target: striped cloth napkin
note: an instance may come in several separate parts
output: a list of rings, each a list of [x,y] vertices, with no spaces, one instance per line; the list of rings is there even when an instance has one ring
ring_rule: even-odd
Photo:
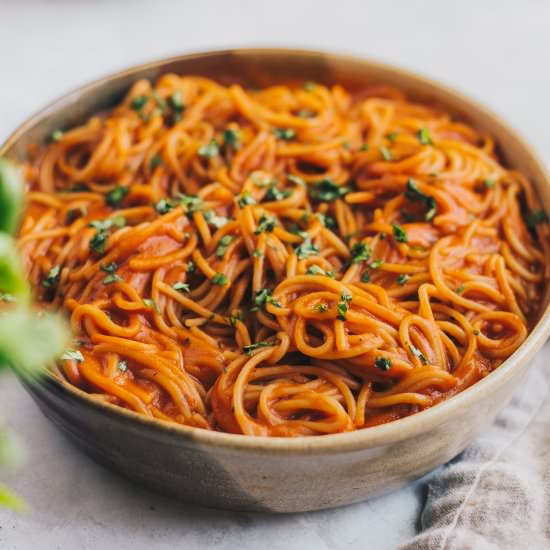
[[[427,480],[427,498],[421,517],[419,534],[407,544],[401,546],[401,550],[455,550],[459,549],[490,550],[519,550],[550,549],[550,343],[547,343],[534,360],[526,379],[509,404],[497,417],[494,423],[480,435],[475,442],[454,460],[435,471]]]

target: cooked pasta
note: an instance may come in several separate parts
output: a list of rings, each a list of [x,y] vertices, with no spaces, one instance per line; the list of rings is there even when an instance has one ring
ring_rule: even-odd
[[[549,268],[548,224],[532,186],[522,174],[501,164],[492,139],[436,108],[408,100],[399,90],[377,85],[353,93],[338,85],[290,83],[257,90],[221,85],[206,78],[165,74],[154,84],[138,80],[120,104],[75,128],[54,132],[48,143],[36,147],[24,169],[29,185],[27,210],[20,231],[19,244],[37,301],[46,309],[65,310],[76,341],[59,362],[67,381],[104,400],[151,417],[200,428],[257,436],[307,436],[342,432],[378,425],[416,413],[458,393],[490,373],[517,349],[536,320]]]

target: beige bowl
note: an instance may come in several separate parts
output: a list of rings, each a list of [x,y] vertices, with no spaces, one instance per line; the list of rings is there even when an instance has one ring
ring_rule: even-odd
[[[522,346],[497,370],[466,391],[428,410],[388,424],[351,433],[292,439],[255,437],[212,432],[151,419],[99,401],[70,385],[57,374],[49,374],[38,383],[23,382],[42,410],[67,436],[93,458],[126,476],[164,493],[207,506],[237,510],[291,512],[319,509],[351,503],[382,493],[421,476],[460,453],[507,402],[524,377],[530,360],[550,333],[550,315],[546,296],[543,316]],[[316,52],[289,50],[250,49],[192,54],[135,67],[89,84],[61,98],[24,123],[0,149],[0,154],[17,159],[24,158],[29,144],[41,140],[55,128],[63,128],[80,123],[88,116],[117,102],[137,78],[155,78],[168,71],[208,76],[226,83],[237,82],[256,87],[292,80],[342,84],[352,88],[369,83],[387,83],[405,91],[413,98],[438,104],[472,125],[493,135],[506,162],[526,174],[536,187],[546,209],[550,212],[550,181],[541,164],[526,144],[498,118],[476,103],[443,86],[411,73],[362,59]]]

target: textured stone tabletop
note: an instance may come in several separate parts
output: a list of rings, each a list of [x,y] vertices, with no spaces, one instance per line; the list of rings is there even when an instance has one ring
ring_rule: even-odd
[[[253,45],[294,46],[347,52],[399,65],[442,81],[490,106],[519,130],[550,165],[550,1],[462,0],[458,2],[426,0],[384,2],[304,0],[167,2],[163,1],[97,1],[0,0],[0,142],[33,111],[73,87],[131,64],[185,52],[222,47]],[[143,490],[104,470],[77,451],[49,424],[13,378],[5,377],[0,380],[0,411],[25,442],[29,457],[19,472],[1,478],[23,495],[33,509],[23,516],[0,510],[0,549],[5,550],[185,549],[208,548],[334,550],[349,548],[392,549],[414,535],[422,505],[423,480],[383,497],[336,510],[285,516],[265,516],[212,511],[178,503]]]

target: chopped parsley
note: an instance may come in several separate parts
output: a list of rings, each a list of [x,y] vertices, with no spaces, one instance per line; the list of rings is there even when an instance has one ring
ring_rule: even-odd
[[[344,293],[340,296],[340,300],[337,304],[337,318],[340,320],[345,321],[347,312],[348,312],[349,306],[348,304],[352,301],[352,296]]]
[[[121,373],[126,372],[128,368],[128,364],[126,360],[119,360],[117,364],[117,368]]]
[[[353,245],[350,252],[352,256],[352,263],[356,264],[365,261],[369,260],[372,254],[372,250],[370,246],[363,242],[358,242]]]
[[[409,344],[408,347],[411,354],[418,358],[424,365],[428,364],[427,358],[424,355],[418,348],[411,344]]]
[[[118,208],[121,202],[124,198],[129,192],[129,187],[125,186],[117,186],[105,195],[105,200],[108,205],[114,208]]]
[[[371,262],[370,261],[369,267],[372,269],[377,269],[383,265],[384,264],[384,260],[382,259],[376,259]]]
[[[393,143],[397,140],[398,134],[397,132],[392,132],[388,134],[387,133],[386,138],[392,143]]]
[[[156,301],[152,299],[146,298],[147,299],[143,299],[143,303],[149,308],[153,309],[158,313],[160,313],[160,310]]]
[[[397,242],[406,243],[408,242],[408,236],[404,228],[401,226],[397,224],[392,224],[393,236],[394,238]]]
[[[258,249],[255,249],[253,253],[253,257],[257,258],[261,258],[264,255],[262,251]]]
[[[314,275],[327,276],[331,278],[334,278],[334,272],[332,271],[326,271],[319,266],[315,264],[311,264],[308,268],[307,267],[306,274],[310,275]]]
[[[202,146],[198,149],[198,155],[205,158],[210,158],[214,157],[218,155],[220,151],[218,143],[215,139],[211,139],[209,143]]]
[[[392,364],[390,359],[385,357],[376,357],[375,362],[375,367],[383,371],[387,371],[391,369]]]
[[[62,130],[58,129],[52,131],[49,137],[50,142],[56,143],[60,141],[63,137],[64,134]]]
[[[316,217],[319,219],[323,226],[327,228],[332,230],[336,228],[336,220],[333,218],[320,213],[316,213]]]
[[[271,347],[276,345],[280,342],[276,341],[269,341],[265,340],[267,341],[262,341],[252,344],[243,347],[243,352],[248,355],[250,355],[255,351],[263,347]]]
[[[361,281],[367,283],[370,281],[370,275],[369,271],[365,271],[362,275],[361,277]]]
[[[122,277],[115,273],[109,273],[103,280],[103,284],[106,285],[116,282],[124,281]]]
[[[325,313],[329,309],[327,304],[323,303],[319,303],[314,306],[314,309],[320,313]]]
[[[273,184],[268,190],[264,198],[268,201],[279,201],[287,198],[293,193],[290,191],[284,191],[277,189]]]
[[[61,267],[60,265],[56,265],[51,268],[42,282],[42,286],[45,288],[52,288],[56,286],[59,280],[59,278]]]
[[[73,360],[79,362],[83,362],[84,358],[82,354],[79,350],[66,350],[60,358],[62,360]]]
[[[159,166],[163,163],[163,159],[161,155],[160,154],[156,154],[151,158],[150,163],[150,168],[153,169],[157,168]]]
[[[405,196],[408,200],[413,201],[418,201],[423,202],[427,210],[425,217],[426,221],[431,221],[437,213],[437,203],[434,197],[427,195],[421,191],[415,181],[411,178],[409,178],[406,185]]]
[[[277,307],[281,307],[281,303],[277,300],[273,298],[273,290],[268,288],[263,288],[256,292],[253,300],[254,306],[251,311],[265,310],[267,304],[271,304]]]
[[[223,131],[223,142],[226,147],[231,147],[234,149],[238,149],[240,146],[240,135],[238,131],[228,128]]]
[[[186,264],[186,271],[189,273],[193,273],[195,272],[197,268],[195,262],[191,260]]]
[[[287,141],[293,140],[295,138],[296,134],[295,130],[290,128],[277,128],[273,130],[273,134],[279,139]]]
[[[297,255],[300,260],[312,255],[315,255],[319,253],[319,248],[315,245],[313,243],[310,236],[306,233],[303,241],[295,250]]]
[[[247,205],[249,205],[256,204],[256,200],[252,197],[250,191],[246,190],[239,196],[238,203],[241,208],[243,208]]]
[[[185,210],[188,214],[196,212],[200,210],[203,206],[203,202],[198,196],[194,195],[182,195],[180,198],[180,203]]]
[[[141,111],[148,101],[148,97],[144,95],[135,98],[131,101],[130,105],[131,109],[139,113],[141,112]]]
[[[169,200],[165,199],[160,199],[155,205],[155,209],[159,214],[163,215],[167,213],[173,209],[174,208],[174,204]]]
[[[102,266],[101,265],[101,270],[107,273],[114,273],[118,267],[117,263],[113,261],[106,265]]]
[[[96,233],[89,242],[90,249],[102,254],[105,252],[105,247],[108,236],[108,230],[115,226],[120,228],[125,226],[126,222],[125,218],[121,216],[116,216],[103,220],[95,220],[90,222],[89,226],[96,229]]]
[[[393,156],[391,150],[384,146],[379,146],[379,151],[382,157],[385,161],[389,161],[393,160]]]
[[[421,144],[425,145],[429,145],[433,144],[429,131],[428,127],[423,127],[417,132],[417,136]]]
[[[230,235],[224,235],[220,240],[215,253],[218,258],[223,258],[229,246],[234,239],[234,237]]]
[[[543,209],[539,209],[530,211],[527,215],[526,222],[527,228],[534,229],[536,225],[550,221],[547,214]]]
[[[227,276],[223,273],[222,273],[217,272],[211,279],[211,283],[220,286],[225,286],[228,284],[228,280]]]
[[[218,229],[226,225],[229,221],[228,217],[217,216],[213,210],[203,211],[203,216],[208,223],[215,226]]]
[[[235,327],[237,322],[242,320],[242,316],[240,311],[238,311],[234,314],[231,314],[228,318],[229,321],[232,327]]]
[[[172,121],[175,123],[180,121],[185,107],[180,91],[175,91],[168,99],[168,103],[172,109],[173,113],[172,114]]]
[[[327,177],[316,182],[311,186],[309,190],[311,198],[318,201],[326,202],[330,202],[343,197],[350,191],[350,187],[341,186],[337,185],[332,179]]]
[[[275,227],[276,223],[275,218],[265,215],[261,215],[258,226],[255,231],[255,234],[258,235],[264,232],[272,232]]]
[[[180,292],[186,292],[184,293],[190,292],[190,286],[188,283],[184,283],[180,281],[176,282],[172,285],[173,289]]]
[[[400,274],[397,278],[397,283],[401,286],[405,285],[408,281],[410,278],[410,276],[406,274]]]
[[[458,294],[462,294],[464,292],[465,288],[463,284],[461,284],[455,289],[455,293]]]
[[[489,178],[483,180],[483,183],[486,188],[492,188],[494,187],[496,183],[494,179],[489,179]]]

